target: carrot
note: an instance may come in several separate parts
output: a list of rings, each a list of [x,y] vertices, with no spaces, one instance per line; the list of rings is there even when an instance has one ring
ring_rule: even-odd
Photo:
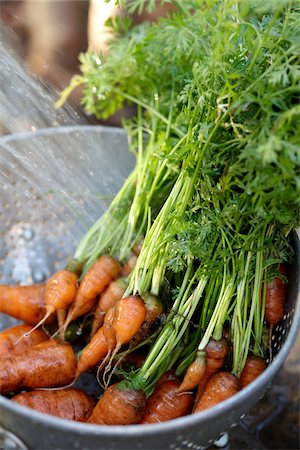
[[[41,342],[45,341],[49,339],[47,335],[41,330],[36,330],[24,339],[20,340],[20,337],[27,333],[31,330],[31,326],[24,324],[22,325],[18,325],[5,330],[0,333],[0,358],[2,359],[10,356],[14,354],[20,353],[24,351],[28,348]]]
[[[141,326],[145,320],[146,316],[146,310],[145,305],[143,301],[139,295],[132,295],[122,299],[116,304],[113,322],[113,327],[115,331],[116,338],[116,342],[115,353],[117,353],[123,344],[128,343],[139,330]]]
[[[22,389],[30,389],[46,387],[64,386],[74,378],[76,367],[76,360],[74,352],[70,344],[59,341],[55,339],[51,339],[31,347],[24,353],[11,356],[2,360],[0,368],[0,393],[16,392]]]
[[[18,394],[13,397],[12,400],[23,406],[30,408],[45,414],[53,415],[64,419],[85,422],[89,418],[96,403],[93,398],[81,390],[73,388],[60,389],[62,390],[53,391],[39,390]]]
[[[208,343],[206,347],[206,372],[204,376],[199,383],[197,392],[196,397],[196,402],[198,400],[211,376],[212,375],[220,370],[224,365],[226,357],[228,353],[228,344],[225,338],[217,341],[211,338]]]
[[[273,327],[283,319],[285,311],[285,304],[286,298],[287,284],[283,282],[280,278],[277,277],[267,284],[266,288],[265,311],[265,319],[269,326],[269,342],[270,360],[272,360],[272,344],[271,342]],[[286,275],[286,271],[285,266],[281,264],[279,267],[279,271],[284,275]]]
[[[30,325],[35,325],[44,317],[46,312],[45,299],[45,284],[35,284],[37,285],[23,286],[16,286],[0,285],[0,312],[7,314]],[[50,316],[46,322],[48,324],[54,322],[54,317]]]
[[[284,314],[285,310],[285,302],[286,298],[287,284],[283,282],[280,278],[277,277],[267,284],[266,291],[265,316],[265,318],[268,323],[270,327],[273,327],[279,322],[283,319]],[[284,268],[280,267],[280,271],[283,272]]]
[[[117,261],[109,255],[103,255],[91,266],[84,276],[81,282],[74,301],[70,307],[64,326],[65,331],[70,322],[83,315],[88,313],[92,310],[97,299],[97,296],[101,294],[111,281],[118,277],[120,273],[120,267]]]
[[[146,398],[144,392],[140,390],[135,390],[126,386],[126,382],[123,381],[112,385],[107,388],[95,407],[90,417],[87,422],[91,423],[107,425],[127,425],[139,423],[143,415],[146,402]]]
[[[77,364],[75,379],[77,379],[82,373],[87,371],[98,364],[101,359],[107,355],[108,349],[107,341],[103,332],[103,328],[100,328],[80,354]]]
[[[139,295],[132,295],[118,301],[113,309],[112,324],[105,325],[106,317],[104,323],[104,331],[109,347],[109,352],[106,358],[98,369],[97,378],[107,359],[110,357],[103,376],[104,385],[107,386],[109,382],[114,369],[106,382],[106,374],[111,370],[111,364],[122,345],[127,344],[139,330],[145,319],[146,315],[146,311],[145,304]],[[109,310],[107,314],[109,314],[111,310]],[[120,364],[118,360],[117,365]]]
[[[260,357],[254,355],[250,355],[247,359],[246,363],[240,377],[240,383],[242,387],[245,387],[257,378],[266,368],[266,363],[264,359]]]
[[[167,380],[159,384],[147,401],[143,418],[140,423],[152,423],[163,422],[187,415],[191,412],[193,401],[193,397],[191,392],[179,393],[177,392],[180,385],[180,381],[172,379],[174,380]]]
[[[196,413],[212,407],[223,401],[227,399],[236,393],[240,390],[240,386],[239,381],[236,377],[228,372],[219,372],[212,375],[207,384],[203,393],[196,404],[196,405],[192,413]]]
[[[122,266],[121,269],[121,273],[123,277],[126,277],[131,273],[135,266],[137,260],[137,256],[134,254],[132,254],[128,259]]]
[[[117,301],[121,299],[127,287],[126,279],[122,277],[116,280],[112,281],[103,293],[102,293],[94,313],[94,317],[92,325],[91,334],[91,338],[99,328],[103,325],[104,317],[107,311],[113,306],[114,306]]]
[[[105,336],[109,351],[112,352],[114,349],[116,345],[116,335],[115,330],[113,326],[114,317],[115,313],[115,306],[112,306],[107,312],[104,319],[103,330],[104,336]]]
[[[57,311],[58,319],[58,326],[60,330],[65,320],[66,312],[68,307],[72,302],[76,296],[78,279],[81,274],[82,268],[82,264],[74,259],[69,261],[65,268],[55,273],[47,282],[45,297],[47,315]]]
[[[45,296],[45,300],[46,310],[44,315],[41,319],[25,336],[32,332],[44,323],[53,313],[58,312],[59,326],[63,325],[60,321],[64,320],[66,309],[75,297],[77,289],[77,282],[79,274],[81,273],[82,267],[81,263],[76,260],[70,260],[65,269],[59,271],[52,276],[48,281],[46,285]]]
[[[151,294],[147,292],[142,294],[142,298],[144,302],[146,310],[146,314],[144,322],[138,331],[130,341],[130,348],[134,348],[141,342],[151,336],[157,329],[161,325],[161,321],[159,319],[163,311],[163,306],[161,301],[158,297]]]
[[[190,365],[186,371],[184,378],[178,390],[178,393],[192,390],[197,386],[204,377],[206,373],[207,363],[206,364],[205,352],[198,350],[196,358]]]

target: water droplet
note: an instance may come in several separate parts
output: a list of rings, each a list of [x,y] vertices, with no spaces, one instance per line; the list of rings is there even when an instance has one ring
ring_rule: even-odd
[[[34,235],[34,230],[33,232],[32,228],[28,227],[24,227],[23,230],[23,236],[25,239],[26,240],[30,240],[32,239]]]
[[[43,281],[45,281],[46,277],[45,273],[39,270],[36,270],[32,275],[33,281],[37,283],[39,283]]]

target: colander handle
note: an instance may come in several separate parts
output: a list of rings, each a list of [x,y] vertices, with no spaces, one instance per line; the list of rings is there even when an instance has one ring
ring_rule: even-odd
[[[0,427],[0,450],[29,450],[27,446],[13,433],[5,429],[1,426]]]

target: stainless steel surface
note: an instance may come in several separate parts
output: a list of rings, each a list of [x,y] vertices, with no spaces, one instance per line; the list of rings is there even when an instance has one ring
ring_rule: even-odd
[[[38,133],[14,135],[0,139],[0,210],[3,217],[0,227],[0,264],[1,282],[24,283],[40,281],[63,265],[72,252],[80,237],[106,207],[111,196],[116,193],[134,163],[126,148],[126,137],[121,130],[98,127],[81,126],[39,131]],[[15,434],[31,449],[132,449],[136,448],[151,449],[180,449],[189,448],[200,449],[206,446],[237,423],[240,419],[259,399],[268,387],[289,352],[298,332],[300,312],[299,291],[299,263],[291,273],[287,310],[283,322],[274,329],[273,343],[274,361],[256,381],[233,397],[209,410],[162,424],[107,427],[67,421],[44,415],[17,405],[0,395],[0,421],[3,427]],[[10,326],[12,321],[2,314],[0,318],[0,328]],[[294,245],[296,252],[296,260],[299,261],[299,238],[294,233]]]

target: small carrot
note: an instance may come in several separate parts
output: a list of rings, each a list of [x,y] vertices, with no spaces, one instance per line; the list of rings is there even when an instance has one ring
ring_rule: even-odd
[[[46,312],[45,297],[45,291],[46,287],[45,284],[35,284],[37,285],[23,286],[16,286],[0,285],[0,312],[4,313],[24,322],[31,325],[35,325],[44,317]],[[46,322],[48,324],[54,322],[54,316],[50,316]]]
[[[130,348],[134,348],[141,342],[151,336],[158,328],[161,324],[160,318],[163,312],[163,306],[161,301],[158,297],[151,294],[147,292],[142,294],[142,298],[144,302],[146,310],[146,314],[144,322],[138,331],[130,341]]]
[[[107,312],[104,319],[103,330],[104,335],[108,346],[109,352],[113,351],[116,345],[116,335],[115,330],[113,326],[114,317],[115,313],[115,306],[112,306]]]
[[[233,375],[228,372],[219,372],[212,375],[207,384],[204,391],[196,404],[196,405],[192,413],[196,413],[212,407],[223,401],[227,399],[238,392],[240,388],[239,380]]]
[[[266,291],[265,316],[265,318],[268,323],[270,327],[274,327],[276,324],[282,320],[284,315],[285,309],[285,302],[286,298],[287,284],[282,281],[281,279],[276,277],[272,281],[267,284]]]
[[[59,417],[68,420],[84,422],[89,418],[96,403],[93,398],[81,390],[73,388],[67,388],[65,389],[51,391],[41,390],[36,390],[29,392],[18,394],[13,397],[12,400],[23,406],[33,409],[42,413]]]
[[[122,277],[126,277],[131,273],[135,266],[137,260],[137,256],[134,254],[132,254],[123,265],[122,264],[121,271]]]
[[[64,386],[70,382],[74,378],[76,367],[76,360],[74,352],[70,344],[59,341],[55,339],[51,339],[31,347],[24,353],[11,356],[2,360],[0,368],[0,393],[16,392],[22,389],[32,389],[45,387]]]
[[[206,372],[204,376],[199,383],[197,392],[196,397],[196,402],[203,391],[208,381],[212,375],[220,370],[224,365],[226,357],[228,353],[228,344],[225,338],[217,341],[211,338],[208,343],[206,347]]]
[[[191,392],[179,393],[178,392],[180,381],[172,379],[160,383],[151,396],[147,399],[145,410],[142,421],[140,423],[144,424],[147,423],[152,423],[163,422],[180,417],[184,416],[190,413],[193,405],[193,397]]]
[[[283,282],[280,278],[276,277],[271,281],[267,284],[266,288],[265,311],[265,319],[269,326],[269,344],[270,358],[272,361],[272,344],[271,342],[273,327],[279,323],[283,319],[285,311],[285,305],[287,289],[287,284]],[[284,265],[279,265],[279,271],[284,275],[286,275],[286,270]]]
[[[254,355],[250,355],[247,359],[246,363],[240,377],[240,383],[242,387],[245,387],[257,378],[266,368],[266,363],[264,359],[260,357]]]
[[[205,351],[198,351],[196,358],[190,365],[186,371],[184,378],[178,390],[178,393],[192,390],[197,386],[204,377],[206,373],[207,364],[206,362]]]
[[[132,295],[122,299],[116,304],[113,322],[113,327],[115,331],[116,341],[115,353],[118,352],[122,345],[127,344],[139,330],[141,326],[145,320],[146,316],[146,310],[145,305],[143,301],[139,295]]]
[[[108,425],[127,425],[139,423],[143,415],[146,402],[146,398],[144,392],[140,390],[135,390],[127,386],[123,381],[112,385],[107,388],[95,407],[90,417],[87,422],[90,423]]]
[[[43,342],[49,339],[47,335],[43,331],[38,329],[20,341],[20,338],[25,334],[31,331],[31,325],[22,324],[24,325],[18,325],[5,330],[0,333],[0,359],[4,358],[9,357],[13,354],[20,353],[24,351],[28,348],[41,342]]]
[[[65,331],[70,322],[81,316],[90,312],[93,308],[98,296],[103,292],[105,288],[109,285],[111,281],[118,277],[120,273],[120,268],[119,264],[115,259],[108,255],[103,255],[93,264],[85,274],[81,282],[74,301],[71,305],[64,326]]]
[[[61,322],[64,318],[66,309],[75,297],[77,289],[77,282],[79,274],[81,273],[82,267],[81,263],[76,260],[70,260],[65,269],[59,271],[52,276],[48,281],[46,285],[45,296],[45,301],[46,309],[45,314],[42,318],[30,331],[27,335],[43,324],[53,313],[58,312],[59,326],[63,325]]]
[[[48,281],[46,285],[45,299],[47,315],[57,311],[58,319],[58,326],[60,330],[63,325],[65,318],[67,309],[74,299],[76,295],[77,289],[78,279],[82,271],[82,265],[78,260],[73,259],[68,262],[65,268],[55,273]],[[63,338],[62,334],[60,338]]]
[[[127,287],[126,279],[123,277],[116,280],[112,281],[106,289],[101,295],[94,313],[94,317],[92,325],[91,334],[91,338],[95,334],[98,329],[103,325],[105,315],[108,310],[115,305],[116,302],[121,299]]]
[[[145,319],[146,315],[146,311],[145,304],[139,295],[133,295],[123,298],[116,303],[113,312],[112,326],[107,328],[105,332],[105,321],[104,324],[104,333],[105,333],[109,348],[109,353],[106,359],[98,370],[98,375],[104,364],[110,355],[110,359],[105,369],[103,377],[104,385],[108,385],[110,378],[105,382],[106,374],[111,370],[111,364],[122,345],[127,344],[139,330]],[[115,343],[113,348],[113,340],[115,337]],[[110,351],[114,349],[112,353]]]
[[[108,347],[107,342],[105,336],[103,332],[103,328],[102,326],[93,337],[91,341],[86,345],[80,354],[77,364],[75,379],[77,379],[82,373],[87,371],[98,364],[101,360],[101,359],[105,357],[108,351]]]

